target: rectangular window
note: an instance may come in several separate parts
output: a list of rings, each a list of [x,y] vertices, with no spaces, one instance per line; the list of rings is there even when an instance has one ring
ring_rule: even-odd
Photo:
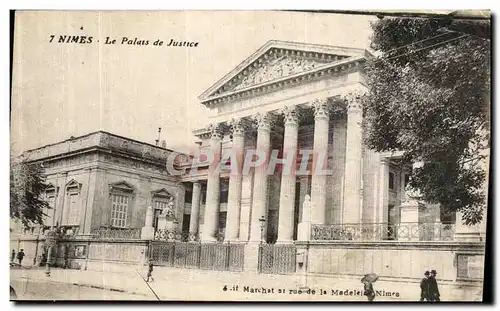
[[[192,196],[193,192],[191,191],[186,191],[185,196],[185,203],[192,203]]]
[[[67,221],[67,225],[79,225],[80,217],[80,210],[78,202],[78,194],[69,194],[69,203]]]
[[[129,201],[129,197],[125,195],[116,194],[112,194],[112,200],[111,219],[110,217],[112,227],[124,228],[126,227],[127,215]]]
[[[389,188],[390,190],[394,190],[395,188],[394,182],[395,178],[394,177],[394,173],[389,173]]]
[[[154,209],[157,209],[162,211],[163,210],[166,208],[167,208],[167,203],[168,202],[164,201],[155,200],[154,203]]]

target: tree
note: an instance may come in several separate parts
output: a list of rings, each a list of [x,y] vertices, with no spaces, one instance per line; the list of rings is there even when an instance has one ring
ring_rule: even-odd
[[[44,172],[42,167],[38,164],[34,164],[23,161],[15,162],[11,160],[10,181],[10,215],[11,219],[20,220],[26,229],[36,224],[43,225],[44,209],[50,209],[49,205],[44,199],[44,195],[46,188]]]
[[[410,180],[410,187],[418,189],[424,200],[430,203],[439,203],[446,212],[461,211],[466,224],[475,224],[482,220],[485,203],[484,186],[489,156],[490,58],[490,21],[476,20],[431,19],[415,18],[384,18],[372,23],[373,34],[371,46],[377,56],[367,61],[366,67],[367,81],[370,92],[363,97],[364,112],[365,142],[371,148],[377,151],[403,151],[402,165],[421,161],[423,166],[414,170]]]

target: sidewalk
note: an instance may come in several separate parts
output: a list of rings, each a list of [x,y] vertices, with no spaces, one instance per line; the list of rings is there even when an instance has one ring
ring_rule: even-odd
[[[366,302],[366,297],[362,294],[363,284],[356,279],[325,277],[308,277],[307,282],[310,291],[305,288],[299,288],[299,277],[295,275],[270,275],[245,272],[225,272],[191,269],[184,269],[165,267],[155,267],[153,274],[154,282],[145,283],[146,267],[139,270],[131,269],[120,273],[114,272],[83,271],[77,270],[51,269],[51,276],[47,277],[42,269],[38,268],[17,270],[11,270],[11,279],[35,279],[42,282],[59,282],[125,292],[133,294],[145,295],[145,299],[159,299],[163,301],[184,301],[188,300],[197,301],[359,301]],[[374,285],[376,291],[380,291],[375,301],[418,301],[420,293],[419,284],[384,281],[377,281]],[[458,289],[444,286],[440,288],[444,300],[472,300],[478,289],[466,289],[467,293],[463,292]]]

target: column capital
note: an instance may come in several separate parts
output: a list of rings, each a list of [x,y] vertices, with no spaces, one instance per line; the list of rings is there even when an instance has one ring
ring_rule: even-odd
[[[209,124],[207,128],[211,139],[216,139],[221,140],[223,135],[223,133],[221,125],[217,123],[211,123],[213,124]]]
[[[198,180],[194,180],[196,181],[192,181],[192,185],[195,186],[200,187],[202,186],[202,182]]]
[[[253,118],[257,124],[257,129],[259,130],[270,131],[271,124],[272,120],[271,114],[269,113],[257,113]]]
[[[239,118],[234,118],[229,121],[229,125],[232,133],[233,138],[235,136],[244,136],[246,132],[248,129],[248,127],[246,123],[243,119]]]
[[[315,119],[322,118],[329,118],[330,111],[329,110],[329,106],[328,99],[326,98],[320,98],[322,99],[317,99],[312,102],[311,105],[314,111],[314,113]]]
[[[299,125],[300,113],[299,109],[295,106],[286,106],[280,111],[282,114],[284,118],[285,125],[292,125],[297,126]]]
[[[390,159],[385,157],[381,157],[383,158],[380,158],[380,164],[383,165],[388,165],[390,163]]]
[[[359,91],[354,91],[345,95],[345,98],[347,102],[347,109],[348,113],[362,111],[362,107],[361,98],[363,95],[363,93]]]

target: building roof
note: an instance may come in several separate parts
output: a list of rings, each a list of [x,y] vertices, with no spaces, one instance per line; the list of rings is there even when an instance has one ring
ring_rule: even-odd
[[[56,157],[65,156],[97,148],[122,152],[133,155],[139,155],[145,158],[158,159],[164,160],[173,150],[114,134],[102,130],[67,139],[56,143],[48,144],[38,148],[25,151],[23,154],[24,159],[28,161],[35,161],[49,159]]]

